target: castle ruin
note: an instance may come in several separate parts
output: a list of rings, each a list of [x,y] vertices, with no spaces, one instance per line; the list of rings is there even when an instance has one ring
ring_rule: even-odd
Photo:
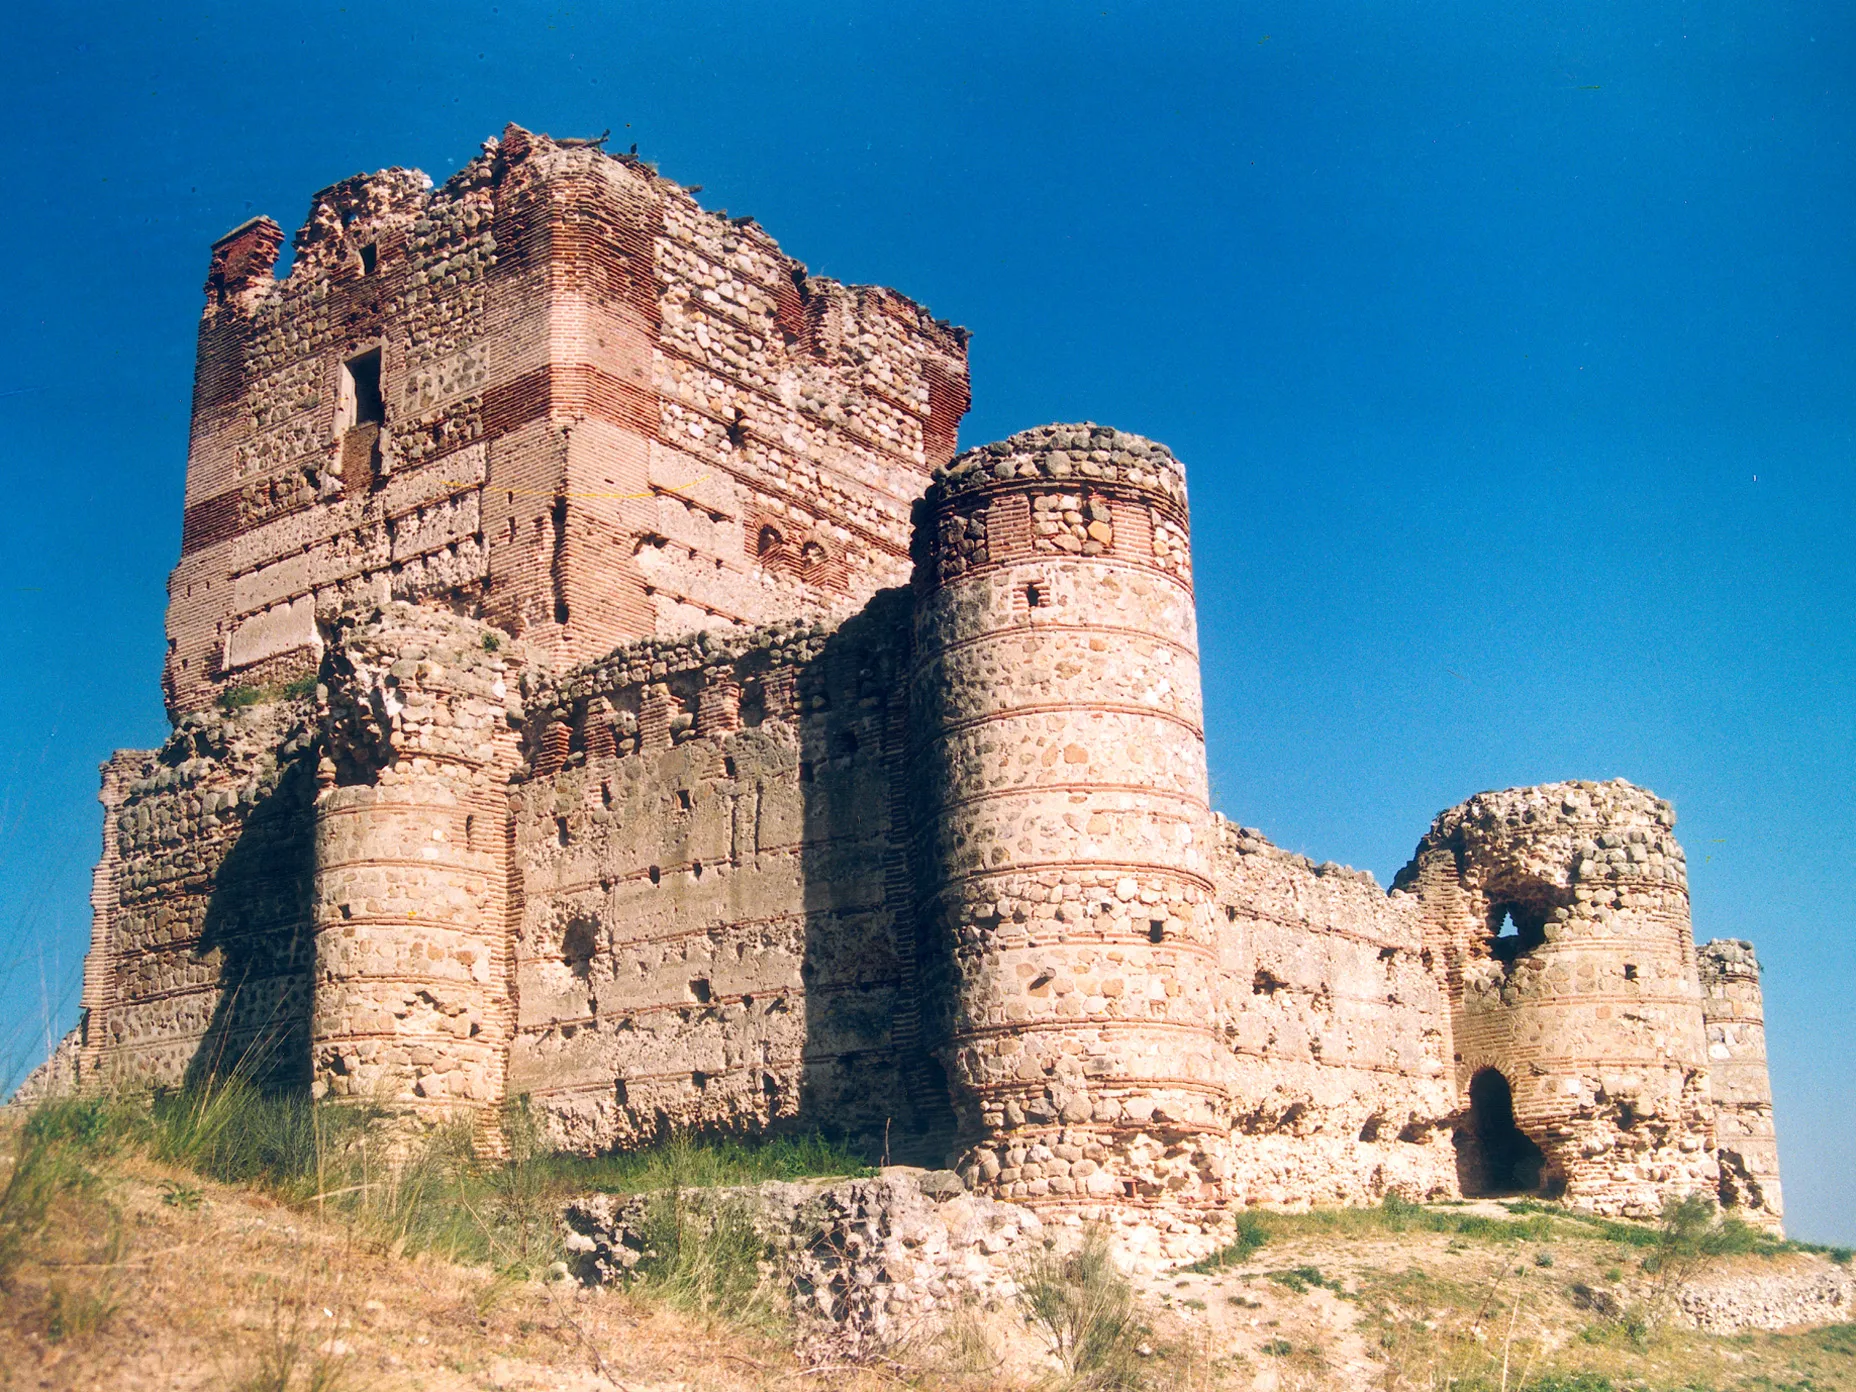
[[[1095,424],[1046,426],[955,455],[968,395],[966,336],[893,291],[811,277],[754,222],[711,212],[637,159],[511,127],[443,186],[396,168],[317,193],[285,279],[273,276],[282,231],[259,217],[214,244],[201,323],[180,559],[170,581],[165,691],[175,731],[159,751],[118,752],[103,768],[104,838],[80,1027],[48,1068],[80,1084],[167,1087],[235,1066],[324,1097],[373,1099],[414,1122],[470,1117],[493,1146],[500,1104],[523,1096],[555,1145],[591,1153],[676,1133],[822,1129],[958,1172],[970,1189],[1045,1206],[1215,1212],[1240,1206],[1537,1192],[1604,1213],[1652,1214],[1666,1195],[1700,1191],[1772,1227],[1781,1210],[1756,961],[1747,943],[1694,944],[1672,807],[1619,779],[1485,793],[1439,815],[1388,892],[1363,873],[1290,854],[1209,809],[1184,469],[1163,445]]]

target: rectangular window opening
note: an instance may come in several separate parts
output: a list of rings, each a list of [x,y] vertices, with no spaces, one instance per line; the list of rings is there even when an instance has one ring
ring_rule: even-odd
[[[376,347],[347,360],[343,366],[343,384],[344,429],[367,424],[384,424],[384,400],[381,389],[381,352]]]

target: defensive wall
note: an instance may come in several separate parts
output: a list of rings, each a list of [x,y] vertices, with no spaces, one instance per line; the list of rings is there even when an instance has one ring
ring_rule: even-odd
[[[966,391],[964,336],[893,293],[811,279],[752,223],[709,213],[637,160],[511,128],[439,189],[406,170],[354,178],[317,195],[287,277],[274,279],[275,225],[252,222],[215,246],[203,323],[182,554],[170,594],[169,741],[104,766],[105,825],[81,1028],[35,1084],[171,1086],[230,1068],[323,1097],[376,1100],[414,1127],[466,1116],[494,1148],[503,1103],[524,1098],[554,1144],[588,1153],[681,1133],[827,1129],[893,1158],[954,1167],[975,1194],[1046,1207],[1208,1222],[1235,1207],[1534,1192],[1604,1212],[1653,1213],[1667,1195],[1701,1191],[1768,1225],[1781,1215],[1756,959],[1746,943],[1694,944],[1673,808],[1621,779],[1484,793],[1439,816],[1394,884],[1286,852],[1210,809],[1185,469],[1164,445],[1096,424],[1049,425],[953,456]]]

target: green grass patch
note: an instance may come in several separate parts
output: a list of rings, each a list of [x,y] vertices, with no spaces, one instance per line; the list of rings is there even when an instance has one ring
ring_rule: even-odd
[[[1415,1232],[1448,1235],[1454,1243],[1549,1244],[1561,1239],[1596,1239],[1639,1251],[1646,1271],[1734,1254],[1773,1256],[1794,1252],[1812,1252],[1847,1261],[1847,1251],[1777,1238],[1730,1215],[1723,1215],[1707,1200],[1697,1197],[1672,1202],[1658,1222],[1639,1222],[1602,1218],[1527,1199],[1503,1204],[1507,1217],[1464,1212],[1460,1204],[1419,1204],[1388,1194],[1378,1206],[1369,1208],[1324,1208],[1301,1213],[1245,1212],[1237,1217],[1234,1240],[1220,1251],[1186,1268],[1203,1275],[1246,1263],[1269,1243],[1311,1237],[1368,1239]],[[1550,1267],[1554,1258],[1543,1250],[1533,1257],[1537,1266]]]
[[[1526,1213],[1507,1219],[1462,1212],[1457,1206],[1419,1204],[1388,1194],[1378,1206],[1369,1208],[1324,1208],[1296,1214],[1250,1211],[1238,1216],[1235,1239],[1227,1247],[1187,1269],[1204,1274],[1244,1263],[1269,1242],[1314,1236],[1365,1239],[1415,1232],[1431,1232],[1471,1241],[1511,1243],[1546,1243],[1566,1232],[1563,1220],[1568,1216],[1558,1209]]]
[[[1265,1278],[1298,1294],[1305,1294],[1312,1289],[1324,1288],[1343,1295],[1344,1291],[1341,1281],[1326,1277],[1318,1268],[1311,1266],[1300,1267],[1267,1272]]]
[[[307,700],[314,697],[319,681],[315,674],[308,674],[282,683],[240,685],[223,690],[218,697],[218,704],[223,713],[229,714],[254,706],[281,701]]]

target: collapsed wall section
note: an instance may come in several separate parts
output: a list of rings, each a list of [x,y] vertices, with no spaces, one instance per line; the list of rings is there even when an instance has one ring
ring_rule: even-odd
[[[811,278],[752,221],[704,211],[687,192],[637,160],[511,127],[439,189],[409,169],[354,176],[316,194],[285,279],[272,278],[283,233],[267,218],[248,223],[215,243],[199,340],[181,558],[171,577],[165,686],[174,714],[203,708],[226,690],[274,684],[315,670],[323,622],[356,603],[440,599],[521,636],[540,658],[580,661],[644,634],[853,611],[877,589],[906,579],[908,511],[933,466],[948,459],[967,402],[965,336],[893,292]]]
[[[1777,1226],[1783,1214],[1771,1089],[1767,1062],[1760,964],[1749,941],[1722,939],[1705,943],[1697,953],[1707,1039],[1714,1121],[1714,1140],[1720,1171],[1720,1202],[1748,1218]]]
[[[1617,779],[1609,783],[1571,782],[1485,793],[1440,814],[1394,885],[1419,899],[1427,944],[1441,963],[1450,996],[1458,1097],[1466,1116],[1458,1135],[1460,1180],[1466,1193],[1543,1191],[1601,1212],[1654,1215],[1665,1196],[1718,1189],[1707,1051],[1682,849],[1673,838],[1674,809],[1650,793]]]
[[[529,771],[513,792],[514,846],[524,892],[515,952],[520,1011],[508,1086],[528,1098],[555,1143],[585,1151],[636,1144],[673,1133],[818,1128],[938,1161],[946,1143],[945,1092],[922,1058],[912,907],[902,833],[900,673],[906,661],[906,594],[886,594],[846,625],[801,625],[642,643],[559,677],[537,679],[526,694]]]
[[[1393,1192],[1412,1199],[1453,1196],[1458,1192],[1450,1124],[1455,1107],[1447,1001],[1423,934],[1417,901],[1404,893],[1385,894],[1368,873],[1317,863],[1272,846],[1260,833],[1219,819],[1215,878],[1221,910],[1219,1004],[1233,1099],[1232,1196],[1248,1205],[1363,1204]]]

